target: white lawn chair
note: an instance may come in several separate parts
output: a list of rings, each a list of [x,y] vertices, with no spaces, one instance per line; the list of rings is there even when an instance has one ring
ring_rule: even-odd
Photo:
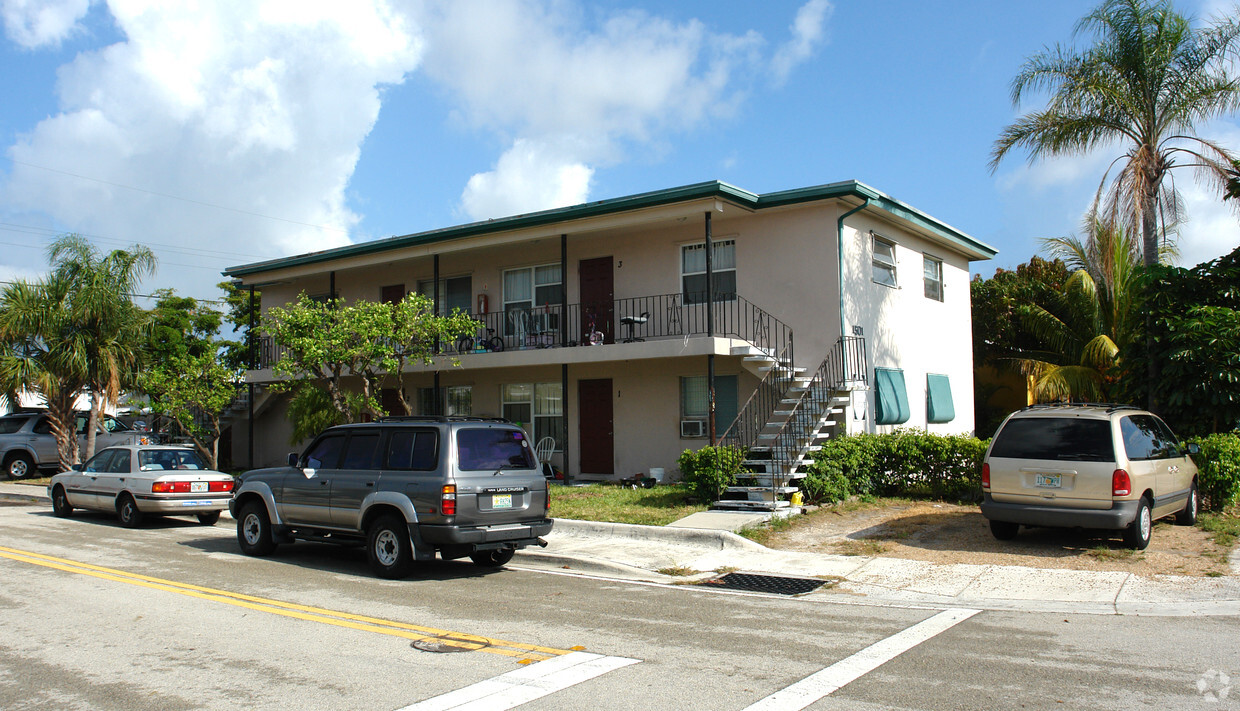
[[[553,437],[548,436],[539,440],[535,447],[535,452],[541,468],[542,468],[545,476],[549,470],[545,467],[550,463],[550,458],[554,452],[555,442]]]

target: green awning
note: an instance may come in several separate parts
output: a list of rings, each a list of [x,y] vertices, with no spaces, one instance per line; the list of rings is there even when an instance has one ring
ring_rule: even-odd
[[[927,374],[927,423],[943,423],[952,421],[955,416],[952,395],[948,376],[940,374]]]
[[[875,368],[876,393],[875,424],[880,425],[889,425],[906,423],[910,417],[910,412],[904,378],[902,369]]]

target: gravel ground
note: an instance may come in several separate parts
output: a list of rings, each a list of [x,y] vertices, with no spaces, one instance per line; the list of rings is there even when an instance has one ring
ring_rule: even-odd
[[[932,502],[882,501],[877,504],[851,511],[829,508],[819,509],[797,519],[788,530],[773,532],[766,544],[771,548],[851,555],[883,556],[948,564],[962,563],[1029,566],[1040,568],[1127,572],[1147,577],[1158,575],[1213,576],[1231,574],[1227,560],[1231,551],[1215,544],[1210,536],[1198,528],[1175,525],[1171,517],[1156,523],[1149,548],[1140,552],[1125,548],[1119,532],[1023,528],[1015,541],[995,540],[977,506]]]

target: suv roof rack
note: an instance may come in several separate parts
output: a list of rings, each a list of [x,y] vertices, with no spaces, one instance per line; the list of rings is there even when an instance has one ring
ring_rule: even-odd
[[[1028,410],[1079,407],[1105,408],[1108,413],[1123,410],[1138,410],[1143,409],[1138,406],[1126,404],[1112,403],[1080,402],[1058,402],[1056,403],[1038,403],[1022,408],[1022,412]]]
[[[407,415],[403,416],[381,416],[375,422],[437,422],[441,423],[456,422],[484,422],[511,423],[508,419],[500,417],[465,416],[459,415]]]

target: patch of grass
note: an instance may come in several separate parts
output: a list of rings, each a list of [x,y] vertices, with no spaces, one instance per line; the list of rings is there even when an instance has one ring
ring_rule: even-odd
[[[1085,555],[1104,561],[1140,560],[1142,556],[1136,550],[1129,548],[1112,548],[1105,545],[1100,545],[1084,551]]]
[[[739,568],[732,566],[723,566],[716,568],[713,572],[720,576],[729,574],[737,571]]]
[[[887,544],[881,540],[869,539],[845,539],[832,544],[836,553],[848,556],[875,556],[884,553],[887,549]]]
[[[657,486],[651,489],[633,489],[616,485],[594,484],[583,486],[566,486],[553,484],[550,488],[551,500],[551,515],[556,518],[661,526],[707,509],[706,505],[690,503],[687,489],[682,485]]]
[[[659,569],[655,571],[666,576],[683,577],[697,575],[700,571],[685,566],[677,565],[672,566]]]
[[[45,487],[51,482],[51,476],[37,478],[17,479],[10,480],[9,483],[39,487]]]
[[[1240,537],[1240,511],[1234,509],[1219,513],[1201,513],[1196,524],[1204,531],[1212,535],[1215,544],[1228,549],[1232,548]]]

